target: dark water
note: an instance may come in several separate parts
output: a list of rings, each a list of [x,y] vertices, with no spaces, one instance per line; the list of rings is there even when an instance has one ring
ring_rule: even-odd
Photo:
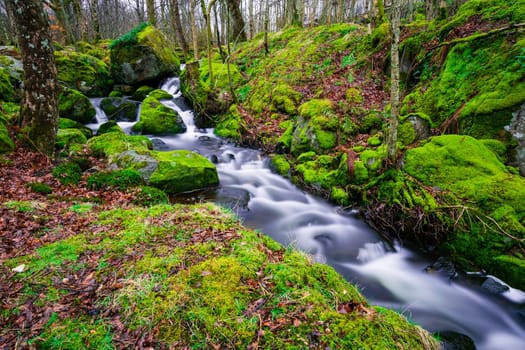
[[[446,275],[427,268],[433,262],[409,248],[391,245],[351,212],[342,212],[340,208],[305,193],[283,178],[271,172],[264,157],[256,150],[237,147],[214,136],[212,130],[198,130],[193,123],[193,114],[179,92],[179,82],[177,77],[166,81],[161,88],[173,94],[176,98],[162,103],[178,111],[187,126],[187,133],[180,135],[155,138],[159,149],[190,149],[216,161],[221,184],[219,189],[206,193],[191,194],[179,200],[199,201],[211,199],[233,210],[247,226],[258,229],[284,245],[291,245],[310,254],[319,262],[330,264],[348,280],[357,284],[371,303],[394,309],[433,333],[450,331],[466,335],[472,339],[478,349],[525,349],[525,293],[509,287],[507,291],[499,294],[490,293],[480,285],[488,278],[505,286],[503,282],[492,276],[471,277],[460,275],[453,279]],[[104,122],[104,113],[97,108],[97,119]],[[128,131],[133,123],[121,123]]]

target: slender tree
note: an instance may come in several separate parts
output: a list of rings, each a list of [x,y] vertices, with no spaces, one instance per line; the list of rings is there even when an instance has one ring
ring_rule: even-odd
[[[245,24],[242,13],[240,9],[240,0],[226,0],[228,11],[232,19],[232,35],[235,42],[239,42],[246,41]]]
[[[172,25],[174,28],[176,38],[178,43],[180,47],[184,52],[184,56],[188,56],[189,49],[188,44],[185,38],[182,25],[180,14],[179,4],[179,0],[171,0],[171,17]]]
[[[147,13],[148,21],[154,26],[156,26],[157,23],[156,18],[155,4],[155,0],[148,0],[146,1]]]
[[[18,40],[24,68],[24,91],[21,103],[20,118],[21,126],[26,130],[33,146],[38,150],[47,155],[53,154],[58,124],[58,107],[57,102],[58,96],[57,73],[55,63],[49,21],[41,0],[8,0],[16,10],[14,12],[14,17],[18,32]]]
[[[391,53],[391,113],[388,132],[387,147],[387,155],[390,160],[394,162],[397,151],[396,147],[397,141],[397,134],[399,110],[399,82],[400,78],[399,67],[399,48],[400,24],[401,0],[392,0],[390,25],[392,34]]]

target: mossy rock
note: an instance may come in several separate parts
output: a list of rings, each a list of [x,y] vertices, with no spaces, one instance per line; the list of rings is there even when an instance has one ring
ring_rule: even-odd
[[[217,186],[219,182],[216,166],[206,158],[194,152],[183,150],[176,150],[178,151],[160,152],[154,151],[150,154],[159,161],[158,166],[149,179],[149,185],[160,189],[168,193],[180,193],[203,189]]]
[[[409,145],[415,142],[430,137],[430,129],[431,121],[429,117],[423,113],[412,113],[406,116],[400,117],[400,122],[398,126],[398,140],[401,144],[405,145]]]
[[[69,149],[71,145],[75,144],[82,145],[86,143],[87,139],[83,132],[79,129],[71,128],[64,129],[59,129],[57,133],[56,144],[59,148]]]
[[[130,122],[136,121],[137,117],[138,107],[137,103],[124,98],[116,97],[110,97],[101,99],[100,106],[110,120]]]
[[[328,191],[335,186],[344,186],[352,181],[349,174],[346,154],[339,155],[334,157],[326,155],[313,155],[310,151],[301,155],[298,159],[298,163],[295,168],[302,177],[304,182],[316,188]]]
[[[58,76],[58,80],[63,84],[69,88],[78,90],[89,97],[106,96],[110,91],[113,83],[110,76],[107,64],[98,58],[85,54],[70,50],[64,50],[60,51],[55,51],[55,61],[57,66]]]
[[[121,170],[117,170],[100,172],[95,173],[91,175],[87,178],[87,187],[93,189],[116,189],[125,190],[131,187],[135,187],[143,184],[143,180],[139,172],[131,169],[125,169]]]
[[[108,120],[110,121],[104,123],[100,125],[97,131],[97,136],[107,133],[114,132],[125,134],[122,128],[118,125],[116,121],[112,120]]]
[[[290,86],[287,84],[281,83],[276,86],[272,91],[271,95],[272,97],[272,104],[274,108],[278,111],[285,113],[289,115],[295,115],[297,112],[297,106],[302,98],[302,94],[296,91]]]
[[[83,124],[86,124],[92,121],[96,114],[96,111],[88,98],[80,92],[74,89],[64,88],[59,96],[58,103],[59,114],[60,118],[67,118]]]
[[[214,131],[215,134],[219,136],[227,139],[231,139],[236,141],[240,140],[243,121],[238,109],[237,105],[232,105],[229,110],[227,114],[221,116],[219,121],[217,121]]]
[[[525,84],[522,65],[517,58],[525,49],[525,39],[515,40],[502,37],[496,37],[455,44],[449,51],[444,64],[438,75],[429,82],[430,86],[422,95],[418,96],[409,111],[420,111],[430,115],[433,125],[446,127],[449,132],[466,134],[479,138],[496,138],[510,122],[512,115],[525,101]]]
[[[88,138],[92,136],[92,130],[87,127],[81,123],[67,118],[59,118],[58,127],[60,129],[77,129],[81,130],[84,135]]]
[[[87,145],[96,156],[111,158],[127,150],[134,150],[140,153],[144,153],[153,148],[151,141],[147,137],[138,135],[127,135],[121,131],[114,131],[93,137],[87,141]]]
[[[4,121],[3,118],[0,118],[0,154],[12,152],[14,150],[15,146],[9,135],[9,133]]]
[[[289,177],[291,168],[290,164],[284,155],[275,155],[271,157],[270,164],[270,168],[278,174],[284,177]]]
[[[148,86],[142,86],[133,92],[131,99],[138,101],[143,101],[148,95],[148,94],[154,90],[155,90],[155,88]]]
[[[345,94],[346,100],[349,103],[353,105],[360,104],[363,102],[363,98],[360,90],[357,88],[352,87],[347,89]]]
[[[12,102],[16,102],[19,98],[13,85],[11,81],[11,78],[8,72],[5,68],[0,67],[0,101]]]
[[[82,177],[82,171],[78,164],[71,162],[65,162],[58,165],[52,170],[52,174],[54,178],[58,179],[61,184],[66,185],[75,185],[79,183]]]
[[[178,113],[172,109],[165,106],[159,101],[158,97],[167,95],[161,95],[161,92],[156,93],[157,90],[150,93],[147,98],[143,101],[140,113],[139,122],[133,125],[133,131],[148,134],[157,135],[182,133],[186,131],[186,127],[182,119]]]
[[[178,57],[165,37],[159,30],[150,25],[140,25],[140,26],[116,40],[110,46],[111,68],[111,73],[117,83],[132,85],[138,85],[153,81],[158,81],[164,77],[178,74],[180,63]],[[130,40],[123,40],[128,37],[130,37]]]
[[[445,192],[450,203],[466,203],[467,210],[475,212],[475,219],[465,223],[468,234],[457,233],[451,237],[448,248],[454,256],[469,260],[486,269],[491,269],[491,257],[510,253],[513,247],[517,245],[517,241],[506,236],[502,231],[509,233],[518,239],[525,237],[525,227],[522,220],[525,215],[525,179],[508,171],[495,154],[480,141],[465,135],[445,135],[434,137],[424,146],[407,150],[404,166],[405,171],[424,184],[436,187]],[[492,229],[487,231],[487,226],[495,225]]]
[[[319,154],[326,153],[336,146],[336,132],[338,128],[338,121],[337,117],[333,112],[333,106],[331,100],[319,100],[315,99],[307,102],[299,107],[299,111],[300,115],[295,124],[295,128],[292,136],[291,149],[292,154],[297,155],[312,150]]]

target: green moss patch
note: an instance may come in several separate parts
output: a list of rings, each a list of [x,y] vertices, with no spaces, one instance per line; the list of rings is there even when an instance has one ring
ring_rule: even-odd
[[[430,335],[395,312],[369,306],[356,288],[344,280],[333,268],[312,262],[307,256],[292,249],[285,249],[267,237],[245,228],[214,205],[202,204],[193,206],[161,205],[145,208],[115,209],[98,214],[98,225],[114,228],[106,231],[87,230],[83,233],[42,247],[31,255],[7,261],[9,268],[25,262],[28,271],[7,276],[10,283],[27,284],[12,294],[10,300],[20,305],[32,304],[34,319],[43,326],[31,330],[18,328],[17,319],[25,315],[22,310],[12,310],[13,315],[0,314],[0,318],[9,327],[6,335],[16,332],[14,340],[21,344],[31,343],[40,347],[102,349],[117,348],[125,341],[134,343],[148,338],[148,345],[157,348],[174,347],[187,348],[246,348],[256,343],[260,349],[314,347],[349,348],[358,347],[373,348],[379,343],[382,348],[438,349]],[[0,269],[3,278],[6,269]],[[38,294],[38,302],[32,302]]]
[[[154,157],[159,160],[158,166],[149,179],[150,185],[161,189],[168,193],[177,193],[212,187],[218,185],[219,181],[216,167],[206,158],[196,153],[190,151],[180,150],[179,151],[161,152],[153,152]]]
[[[153,148],[151,141],[147,137],[135,135],[130,136],[125,134],[122,130],[109,132],[92,138],[86,143],[95,155],[100,156],[111,157],[127,150],[134,150],[138,152],[145,152]]]
[[[460,234],[452,237],[452,241],[449,247],[457,257],[469,259],[487,268],[498,265],[492,260],[496,256],[511,252],[525,237],[525,226],[523,222],[525,215],[525,179],[508,172],[495,153],[488,148],[481,142],[469,136],[447,135],[433,138],[422,147],[407,150],[404,170],[423,183],[435,186],[446,193],[450,200],[468,212],[459,218],[463,220],[470,235]],[[522,281],[508,280],[519,287],[523,287]]]
[[[139,132],[156,135],[163,134],[171,134],[182,133],[186,131],[186,126],[176,111],[163,105],[159,100],[162,98],[169,98],[170,95],[164,92],[157,93],[153,90],[144,100],[140,111],[139,122],[133,125],[133,130]]]

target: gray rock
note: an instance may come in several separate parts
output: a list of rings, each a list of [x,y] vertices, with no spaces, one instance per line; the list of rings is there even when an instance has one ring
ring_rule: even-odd
[[[502,284],[495,280],[490,277],[487,277],[483,283],[482,282],[481,288],[488,292],[492,294],[500,294],[509,290],[509,286]]]
[[[505,130],[512,134],[513,138],[518,142],[518,146],[516,148],[515,162],[520,171],[521,176],[525,176],[525,104],[523,104],[517,112],[513,113],[513,117],[509,125],[505,127]]]

